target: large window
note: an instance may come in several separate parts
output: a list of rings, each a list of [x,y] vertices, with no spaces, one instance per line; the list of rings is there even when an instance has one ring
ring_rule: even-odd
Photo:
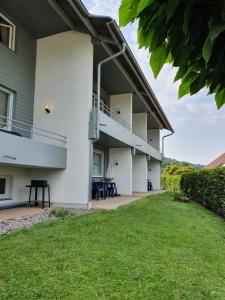
[[[1,13],[0,16],[0,43],[1,43],[7,47],[12,50],[15,50],[15,32],[16,28],[15,25],[4,16]]]
[[[104,177],[104,152],[98,150],[94,150],[93,155],[93,177]]]
[[[0,86],[0,128],[8,130],[11,130],[12,120],[11,122],[12,117],[13,101],[13,93],[10,91]]]

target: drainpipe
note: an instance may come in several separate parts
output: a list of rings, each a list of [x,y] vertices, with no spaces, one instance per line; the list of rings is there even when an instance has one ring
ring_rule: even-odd
[[[165,138],[166,138],[173,135],[174,133],[175,132],[171,132],[171,133],[162,137],[162,168],[164,165],[164,157],[165,143]]]
[[[98,140],[100,136],[99,123],[99,113],[100,109],[101,93],[101,69],[103,64],[115,59],[116,58],[124,53],[126,49],[126,43],[123,43],[123,47],[122,50],[117,53],[112,55],[113,56],[108,57],[100,62],[98,63],[97,72],[97,108],[96,121],[96,125],[97,135],[96,139],[93,140],[93,143],[97,141]]]

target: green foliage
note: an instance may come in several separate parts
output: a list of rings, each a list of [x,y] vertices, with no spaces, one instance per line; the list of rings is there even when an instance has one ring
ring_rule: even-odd
[[[189,162],[183,161],[178,161],[178,160],[166,157],[164,157],[163,161],[163,165],[166,166],[170,164],[174,164],[184,166],[192,166],[197,169],[201,169],[205,166],[198,164],[193,164]]]
[[[164,177],[166,175],[179,175],[190,172],[194,171],[196,169],[192,166],[180,166],[176,164],[169,164],[163,169],[163,173]]]
[[[150,50],[150,65],[156,78],[165,63],[170,63],[175,67],[179,67],[174,81],[181,79],[178,95],[180,99],[187,94],[193,95],[206,86],[210,94],[215,94],[216,104],[218,109],[224,105],[225,101],[225,5],[224,1],[175,0],[122,0],[119,12],[120,22],[120,26],[124,26],[136,20],[139,20],[138,33],[138,38],[139,46]]]
[[[162,185],[164,190],[169,191],[173,193],[180,193],[181,191],[180,187],[181,175],[187,173],[192,172],[196,169],[192,166],[181,166],[174,164],[169,164],[163,169],[162,176]]]
[[[180,191],[180,184],[181,176],[179,175],[164,175],[162,178],[162,186],[164,190],[174,193],[179,193]]]
[[[190,202],[190,199],[181,192],[174,192],[173,195],[173,199],[174,201],[183,202],[185,203]]]
[[[63,208],[61,209],[55,209],[50,211],[50,215],[52,215],[59,218],[64,218],[72,214],[70,212],[68,209],[63,209]]]
[[[193,200],[198,202],[212,210],[225,218],[225,167],[215,169],[211,170],[205,170],[197,171],[190,173],[182,175],[181,182],[181,189],[186,196]]]

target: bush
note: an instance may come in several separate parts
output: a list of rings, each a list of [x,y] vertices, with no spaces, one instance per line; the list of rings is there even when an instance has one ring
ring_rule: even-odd
[[[179,193],[180,191],[180,184],[181,176],[179,175],[166,175],[162,177],[162,183],[163,189],[169,191],[173,193]]]
[[[190,200],[186,195],[185,197],[184,193],[180,192],[177,192],[173,193],[173,200],[175,201],[182,202],[186,203],[191,201]]]
[[[63,219],[68,216],[72,214],[70,213],[69,209],[66,209],[60,208],[58,209],[54,209],[50,211],[50,215],[52,215],[58,218],[63,218]]]
[[[181,187],[181,191],[190,199],[200,203],[220,215],[225,217],[225,167],[209,170],[204,170],[196,171],[182,175],[180,183]]]

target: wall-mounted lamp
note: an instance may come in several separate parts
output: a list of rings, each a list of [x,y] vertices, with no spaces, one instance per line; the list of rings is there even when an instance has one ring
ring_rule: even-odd
[[[47,114],[51,113],[51,106],[49,104],[45,104],[44,107],[45,111]]]

